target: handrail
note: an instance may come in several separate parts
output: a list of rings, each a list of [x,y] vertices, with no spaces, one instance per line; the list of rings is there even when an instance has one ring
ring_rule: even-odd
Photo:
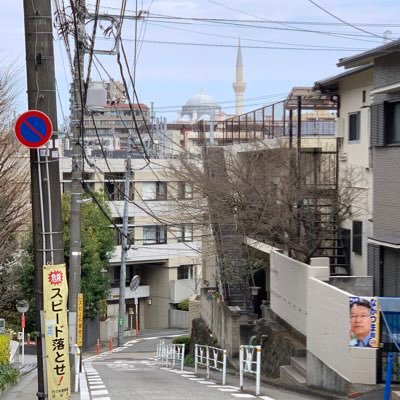
[[[222,385],[226,385],[226,349],[223,349],[210,346],[202,345],[195,344],[195,373],[197,375],[198,365],[205,366],[207,370],[207,378],[211,377],[210,376],[210,369],[222,371]]]
[[[157,364],[165,365],[165,367],[169,368],[169,362],[172,361],[172,368],[175,368],[176,360],[180,362],[181,371],[183,371],[185,350],[185,344],[166,344],[164,339],[157,345],[157,354],[156,356],[157,360]]]
[[[240,389],[243,390],[243,376],[245,372],[256,375],[256,395],[258,396],[260,393],[260,388],[261,366],[261,346],[240,345]]]

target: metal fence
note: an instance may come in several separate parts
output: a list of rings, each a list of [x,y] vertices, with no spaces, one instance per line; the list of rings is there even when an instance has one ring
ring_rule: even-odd
[[[181,372],[183,371],[185,352],[185,344],[175,344],[167,343],[163,339],[157,346],[157,364],[163,366],[167,367],[175,368],[176,365],[180,365]]]
[[[227,358],[225,349],[218,348],[210,346],[201,345],[195,344],[195,372],[197,375],[198,367],[199,365],[205,367],[207,371],[207,378],[211,377],[210,376],[210,369],[216,370],[222,372],[222,385],[226,385],[226,364]]]
[[[261,346],[240,345],[240,389],[243,390],[243,383],[244,373],[248,373],[256,375],[256,395],[258,396],[260,393],[261,367]]]
[[[223,136],[222,145],[225,145],[279,137],[289,136],[291,130],[294,138],[298,133],[297,117],[294,117],[296,113],[285,108],[285,101],[281,101],[241,115],[226,119],[223,123]],[[331,117],[318,118],[315,112],[310,112],[303,110],[301,114],[301,136],[334,136],[336,133],[336,123],[334,115]],[[289,116],[292,115],[292,120]]]

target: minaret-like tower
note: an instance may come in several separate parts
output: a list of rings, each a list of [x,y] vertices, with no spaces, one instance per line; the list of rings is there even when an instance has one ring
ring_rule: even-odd
[[[240,42],[239,38],[237,57],[236,68],[236,82],[232,84],[235,92],[236,98],[236,115],[243,114],[243,96],[245,89],[246,85],[243,81],[243,66],[241,49]]]

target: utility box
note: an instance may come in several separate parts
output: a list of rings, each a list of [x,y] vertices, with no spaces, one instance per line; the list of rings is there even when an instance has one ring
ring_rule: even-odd
[[[1,318],[0,319],[0,334],[5,333],[5,319]]]

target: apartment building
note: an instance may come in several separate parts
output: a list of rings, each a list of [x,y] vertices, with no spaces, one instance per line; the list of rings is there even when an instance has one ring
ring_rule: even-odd
[[[169,160],[161,159],[144,160],[137,158],[131,160],[131,186],[128,213],[128,224],[131,243],[126,255],[126,276],[125,289],[126,307],[125,330],[135,329],[135,294],[138,298],[138,306],[140,329],[149,328],[166,328],[174,325],[172,313],[177,307],[178,303],[196,293],[201,279],[201,248],[199,227],[190,220],[182,218],[177,211],[179,207],[195,200],[196,195],[188,183],[175,181],[168,174]],[[121,231],[123,226],[124,190],[126,158],[103,158],[89,157],[91,165],[85,165],[85,182],[91,191],[102,191],[108,195],[112,221]],[[116,250],[111,259],[108,272],[110,277],[111,291],[107,303],[108,329],[113,336],[117,333],[118,305],[120,293],[121,235],[116,232]],[[71,157],[65,156],[60,159],[61,183],[64,191],[70,190],[71,170]],[[140,285],[136,293],[130,291],[129,284],[134,275],[140,275]],[[110,221],[110,230],[114,228]]]
[[[400,138],[400,80],[399,76],[400,64],[400,56],[398,52],[400,48],[400,41],[396,40],[373,49],[350,57],[340,59],[338,65],[350,70],[356,68],[361,68],[370,65],[373,78],[371,93],[370,146],[371,146],[373,173],[373,231],[368,240],[368,273],[374,276],[374,290],[377,295],[384,296],[400,296],[400,230],[399,226],[400,218],[399,210],[400,200],[400,180],[398,172],[400,167],[400,152],[399,148]]]
[[[337,126],[336,132],[339,140],[338,153],[338,177],[339,181],[345,180],[343,190],[351,192],[351,211],[348,218],[341,225],[340,234],[344,247],[344,251],[350,266],[350,275],[359,276],[366,276],[368,272],[368,237],[372,235],[373,230],[372,207],[372,187],[373,181],[372,164],[372,154],[370,150],[370,116],[371,94],[373,86],[373,72],[372,65],[367,64],[315,82],[314,89],[327,95],[334,96],[338,99]]]

